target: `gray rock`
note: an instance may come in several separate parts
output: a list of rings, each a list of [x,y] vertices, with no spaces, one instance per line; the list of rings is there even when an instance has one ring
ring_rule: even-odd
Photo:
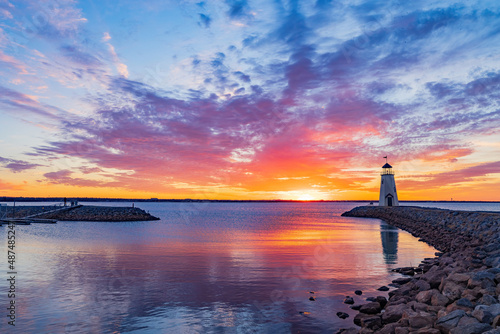
[[[352,297],[346,296],[346,297],[343,302],[346,304],[354,304],[354,299]]]
[[[433,328],[422,328],[415,331],[412,330],[411,333],[414,334],[441,334],[440,330]]]
[[[430,304],[432,296],[437,293],[439,293],[439,291],[435,289],[432,290],[422,291],[417,294],[415,298],[418,302],[428,304]]]
[[[495,304],[488,306],[486,309],[486,311],[490,312],[493,316],[494,317],[500,315],[500,304]]]
[[[457,299],[456,304],[457,306],[461,306],[471,308],[471,309],[475,307],[474,306],[470,300],[466,298],[462,298],[458,300]]]
[[[494,318],[492,314],[490,312],[480,309],[472,311],[472,315],[480,322],[483,323],[488,323],[488,324],[492,322]]]
[[[495,274],[492,273],[488,271],[480,271],[475,273],[474,273],[471,278],[472,279],[476,281],[480,281],[485,279],[489,279],[493,281],[495,278]]]
[[[363,324],[367,324],[370,322],[375,320],[372,319],[378,318],[380,321],[380,317],[378,316],[371,315],[362,313],[358,313],[354,318],[353,320],[354,324],[355,324],[361,327],[367,327]]]
[[[489,257],[484,260],[484,264],[488,266],[496,268],[500,268],[500,256],[493,256]]]
[[[445,281],[441,293],[448,298],[452,300],[455,300],[460,298],[462,294],[462,292],[466,289],[462,286],[452,281]]]
[[[382,329],[379,330],[375,333],[380,334],[395,334],[395,331],[396,327],[400,327],[401,326],[397,323],[393,323],[385,325],[384,325]]]
[[[377,302],[371,302],[369,303],[361,306],[361,307],[359,311],[366,314],[376,314],[380,312],[381,310],[381,305]]]
[[[367,328],[375,330],[380,329],[382,326],[382,322],[380,316],[372,315],[368,317],[366,317],[361,319],[361,326]]]
[[[401,327],[396,327],[394,331],[395,334],[408,334],[409,332],[409,328]]]
[[[465,311],[461,310],[455,310],[447,315],[437,319],[435,327],[441,330],[446,333],[448,333],[451,329],[456,327],[461,318],[465,316],[466,315]]]
[[[355,294],[358,295],[362,295],[363,292],[360,290],[355,290]]]
[[[458,327],[454,328],[450,330],[450,334],[480,334],[484,332],[492,329],[492,328],[489,324],[479,323],[473,323],[475,324],[471,324]]]
[[[345,329],[340,329],[334,334],[358,334],[358,329],[353,327]]]
[[[498,329],[493,329],[485,332],[482,334],[500,334],[500,328],[496,328]]]
[[[387,300],[384,296],[377,296],[374,301],[379,303],[383,309],[385,307],[388,301]]]
[[[349,316],[350,315],[344,312],[337,312],[336,314],[339,318],[344,319],[348,318]]]
[[[386,306],[385,311],[382,315],[382,320],[384,324],[396,322],[400,320],[401,319],[404,312],[407,308],[407,304],[398,304],[396,305],[392,305]]]
[[[383,287],[380,287],[376,290],[383,291],[387,291],[390,289],[386,286],[381,286]]]
[[[467,284],[467,283],[470,278],[470,274],[464,273],[456,273],[449,275],[446,280],[450,280],[460,284]]]
[[[490,295],[486,294],[487,295],[483,295],[479,301],[480,304],[489,305],[495,304],[498,303],[498,300],[494,297]]]
[[[411,328],[417,328],[432,327],[434,323],[435,319],[436,318],[431,316],[427,316],[415,315],[417,316],[413,316],[408,319]]]
[[[461,318],[458,323],[457,326],[459,328],[465,327],[465,326],[479,323],[479,322],[475,317],[471,316],[468,314],[467,314]]]
[[[440,293],[436,290],[436,293],[433,294],[431,298],[431,305],[434,306],[445,306],[449,304],[450,300],[445,296]]]
[[[431,288],[429,283],[427,281],[423,280],[418,280],[415,284],[419,291],[425,291],[430,289]]]
[[[411,281],[412,279],[408,277],[400,277],[402,278],[398,278],[394,280],[392,280],[392,283],[399,284],[399,285],[403,285]]]

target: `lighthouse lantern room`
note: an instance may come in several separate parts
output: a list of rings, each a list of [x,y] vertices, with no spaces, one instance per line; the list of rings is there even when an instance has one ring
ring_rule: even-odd
[[[396,188],[394,174],[393,170],[391,165],[387,163],[387,156],[385,156],[386,164],[382,167],[381,180],[379,202],[379,206],[399,206],[398,198]]]

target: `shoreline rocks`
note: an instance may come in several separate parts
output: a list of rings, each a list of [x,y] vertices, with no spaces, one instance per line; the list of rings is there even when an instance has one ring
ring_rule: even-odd
[[[92,221],[113,222],[136,221],[146,221],[159,220],[160,218],[156,217],[137,207],[112,207],[100,206],[78,205],[79,206],[67,207],[60,207],[60,210],[53,212],[48,212],[44,213],[44,211],[50,211],[55,210],[53,206],[42,207],[30,206],[16,206],[15,217],[19,218],[34,214],[40,219],[54,219],[60,221]]]
[[[500,334],[500,213],[488,212],[468,212],[416,207],[366,207],[355,208],[341,216],[355,217],[378,218],[407,231],[438,249],[435,258],[427,258],[416,268],[400,268],[395,270],[404,276],[393,281],[399,288],[389,292],[389,299],[386,305],[380,305],[380,311],[373,302],[360,306],[360,312],[354,319],[359,328],[342,329],[337,333],[366,333],[399,334],[415,333],[426,334],[473,334],[477,333]]]

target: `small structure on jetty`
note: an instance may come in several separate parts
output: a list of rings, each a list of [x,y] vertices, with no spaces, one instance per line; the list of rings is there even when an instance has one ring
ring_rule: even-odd
[[[399,206],[398,198],[396,188],[394,174],[392,167],[387,161],[387,156],[385,156],[386,162],[384,166],[382,166],[381,180],[379,200],[379,206]]]

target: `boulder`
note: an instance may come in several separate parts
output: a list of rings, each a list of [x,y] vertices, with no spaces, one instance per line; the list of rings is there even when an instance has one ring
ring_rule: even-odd
[[[482,333],[484,334],[500,334],[500,328],[496,328],[498,329],[494,329],[484,332]]]
[[[415,331],[413,330],[412,329],[411,334],[441,334],[440,330],[439,330],[435,328],[431,328],[427,327],[428,328],[422,328]]]
[[[500,315],[500,304],[494,304],[489,306],[485,309],[489,312],[495,317],[499,315]]]
[[[384,324],[397,322],[397,321],[401,319],[404,312],[407,308],[407,304],[395,304],[397,305],[392,305],[386,306],[385,311],[382,315],[382,321]]]
[[[360,313],[358,313],[355,317],[354,319],[354,323],[359,326],[362,327],[372,329],[374,330],[379,329],[382,327],[382,322],[380,316]]]
[[[488,324],[492,322],[494,318],[492,314],[489,312],[485,310],[481,309],[477,309],[472,312],[472,316],[474,316],[479,322],[484,323],[488,323]]]
[[[422,311],[427,311],[429,305],[415,301],[412,301],[407,304],[412,310],[413,310],[417,312]]]
[[[462,292],[466,289],[462,286],[452,281],[445,281],[443,285],[441,293],[448,298],[452,300],[455,300],[460,298],[462,294]]]
[[[470,324],[461,326],[454,328],[450,331],[450,334],[480,334],[492,329],[492,328],[489,324],[479,323],[473,323],[475,324]]]
[[[387,324],[382,327],[382,328],[375,333],[379,334],[395,334],[395,328],[400,326],[399,325],[398,323],[390,323],[392,324]]]
[[[445,306],[449,304],[450,300],[445,296],[440,293],[436,290],[436,293],[433,294],[431,298],[431,305],[434,306]]]
[[[495,304],[498,303],[498,300],[494,297],[492,295],[486,294],[482,296],[479,301],[480,304],[489,305]]]
[[[400,277],[402,278],[398,278],[394,280],[392,280],[392,283],[399,284],[399,285],[403,285],[411,281],[412,279],[408,277]]]
[[[354,304],[354,299],[352,297],[346,296],[346,297],[343,302],[346,304]]]
[[[359,311],[366,314],[376,314],[380,312],[381,310],[381,305],[377,302],[371,302],[364,305],[362,305]]]
[[[344,312],[337,312],[336,314],[339,318],[344,319],[348,318],[349,316],[350,315]]]
[[[430,285],[427,281],[423,280],[417,280],[419,281],[415,282],[415,286],[417,287],[419,291],[425,291],[431,289]]]
[[[396,326],[394,334],[395,333],[396,334],[408,334],[410,330],[409,328],[403,327],[397,327]]]
[[[470,278],[471,278],[470,274],[464,273],[456,273],[449,275],[446,280],[450,280],[456,283],[461,284],[465,286]]]
[[[388,301],[387,300],[384,296],[377,296],[374,301],[379,303],[383,309],[385,307]]]
[[[449,314],[442,317],[438,318],[436,322],[435,327],[439,329],[444,333],[449,333],[451,329],[455,328],[458,324],[461,318],[465,316],[466,315],[465,311],[461,310],[456,310],[454,311],[449,313]]]
[[[438,288],[441,283],[442,278],[446,276],[447,275],[436,266],[434,266],[428,271],[422,275],[422,278],[430,284],[431,288]]]
[[[353,327],[346,329],[340,329],[334,334],[358,334],[358,329]]]
[[[427,316],[423,315],[417,315],[415,316],[409,317],[409,319],[408,319],[410,327],[415,328],[417,328],[432,327],[436,319],[435,317],[428,315]]]
[[[417,294],[415,298],[418,302],[428,304],[430,304],[432,296],[436,293],[439,293],[439,291],[435,289],[432,290],[422,291]]]
[[[466,298],[460,298],[455,302],[457,306],[463,306],[469,308],[474,308],[474,306],[470,300]]]

